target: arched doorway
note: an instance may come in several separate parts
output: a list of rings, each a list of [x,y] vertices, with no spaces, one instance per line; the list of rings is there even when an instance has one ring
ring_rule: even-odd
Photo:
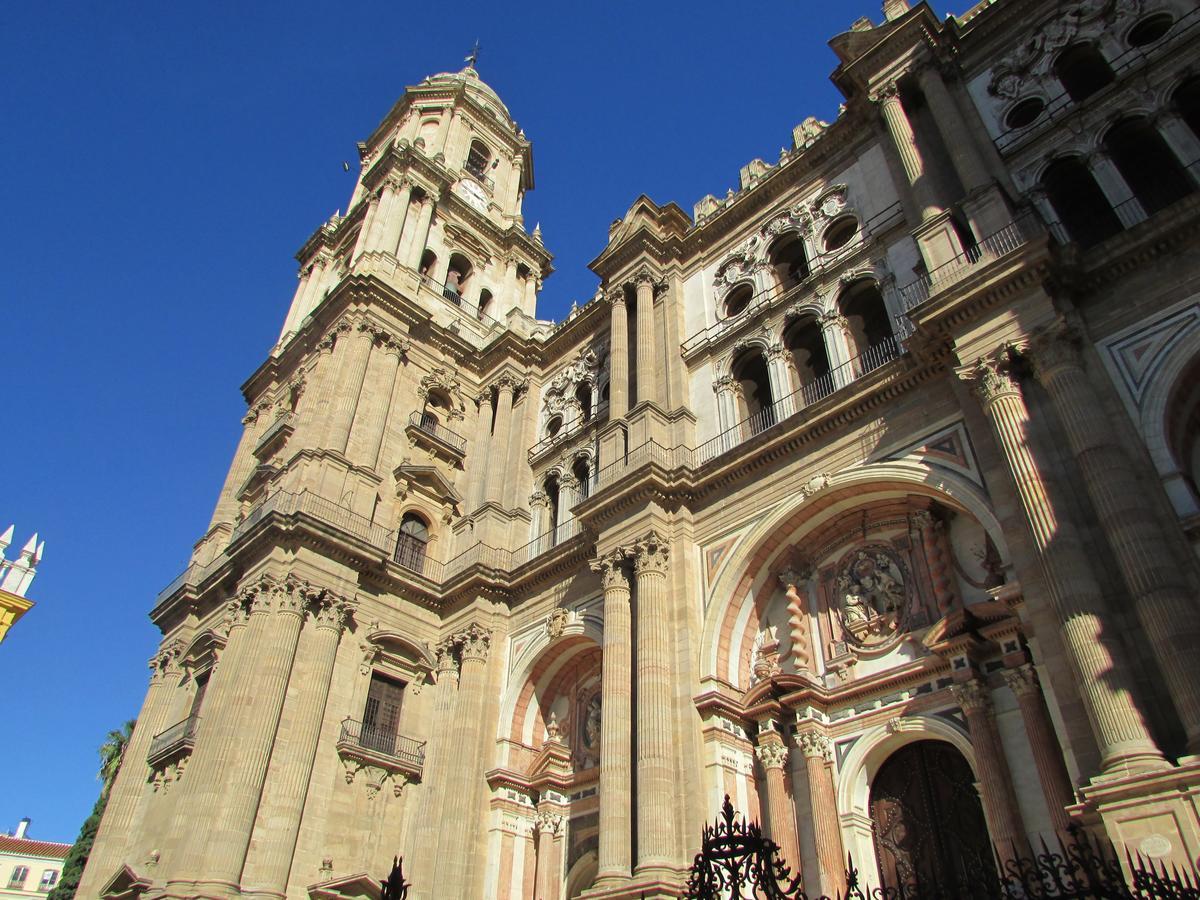
[[[920,890],[954,897],[961,885],[994,882],[993,853],[973,773],[965,757],[951,744],[937,740],[923,740],[908,744],[894,753],[881,765],[870,786],[870,807],[881,886],[893,890],[903,886],[919,886]]]

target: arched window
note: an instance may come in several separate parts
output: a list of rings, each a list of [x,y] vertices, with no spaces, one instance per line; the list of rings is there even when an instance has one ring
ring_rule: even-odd
[[[768,252],[768,258],[774,271],[777,283],[781,292],[785,292],[796,286],[810,274],[803,242],[799,235],[793,232],[779,237],[771,246]]]
[[[748,283],[735,287],[726,298],[723,305],[724,318],[729,318],[739,315],[748,307],[753,296],[753,289]]]
[[[578,490],[580,500],[586,499],[589,495],[590,489],[590,482],[591,476],[588,462],[584,457],[579,457],[575,461],[572,467],[572,473],[578,481],[579,486]]]
[[[1173,102],[1181,117],[1200,140],[1200,76],[1194,76],[1176,88],[1172,98]]]
[[[1132,47],[1146,47],[1158,41],[1168,33],[1174,23],[1174,17],[1168,12],[1159,12],[1144,17],[1131,28],[1126,37],[1127,43]]]
[[[459,253],[453,253],[449,260],[446,278],[443,288],[443,292],[446,298],[457,304],[461,304],[461,299],[471,277],[473,268],[469,260],[463,255]]]
[[[483,289],[480,293],[477,312],[478,317],[482,319],[484,316],[489,314],[489,308],[492,302],[493,296],[489,290]]]
[[[1047,104],[1041,97],[1029,97],[1019,102],[1010,109],[1005,118],[1005,126],[1009,129],[1017,129],[1024,128],[1032,124],[1041,116]]]
[[[743,418],[747,420],[750,435],[759,433],[775,423],[774,403],[766,361],[761,351],[751,350],[742,354],[734,363],[731,370],[733,378],[739,383]]]
[[[1085,164],[1078,158],[1070,157],[1055,161],[1045,171],[1042,178],[1042,186],[1069,237],[1086,249],[1120,232],[1123,228],[1108,200]]]
[[[592,412],[592,392],[591,385],[587,382],[581,382],[576,385],[575,393],[575,397],[579,405],[581,413],[581,421],[586,423],[591,420]]]
[[[888,313],[878,286],[872,280],[864,279],[853,283],[844,290],[839,299],[839,307],[847,320],[856,356],[862,356],[867,350],[880,344],[892,337]]]
[[[440,422],[447,418],[452,408],[451,400],[439,390],[433,390],[428,393],[421,416],[421,428],[436,433]]]
[[[1153,214],[1195,190],[1191,180],[1159,132],[1143,117],[1129,117],[1109,129],[1104,139],[1104,146],[1116,167],[1148,214]]]
[[[825,252],[833,252],[847,245],[858,231],[858,221],[854,216],[848,215],[837,220],[827,227],[824,238],[824,246]]]
[[[1058,55],[1053,66],[1054,73],[1072,100],[1079,103],[1115,80],[1115,76],[1109,64],[1096,45],[1089,43],[1077,43],[1066,48]]]
[[[832,392],[831,367],[820,323],[812,316],[794,320],[784,333],[784,344],[790,352],[799,382],[797,386],[805,406]]]
[[[423,276],[431,276],[432,271],[437,261],[437,255],[432,249],[426,248],[423,253],[419,265],[418,271]]]
[[[472,140],[465,168],[471,174],[479,178],[485,178],[491,158],[491,151],[481,140]]]
[[[416,512],[407,512],[402,518],[396,548],[395,559],[398,564],[418,573],[423,573],[429,539],[429,529],[427,521]]]
[[[563,420],[561,416],[555,415],[548,420],[546,426],[546,436],[551,439],[558,434],[562,428],[563,424]]]
[[[549,500],[549,520],[546,524],[549,538],[549,546],[553,546],[557,542],[560,507],[560,488],[557,474],[552,474],[545,480],[543,489]]]

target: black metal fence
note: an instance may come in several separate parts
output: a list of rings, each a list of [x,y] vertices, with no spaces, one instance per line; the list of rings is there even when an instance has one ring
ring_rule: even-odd
[[[1200,883],[1194,870],[1183,871],[1140,856],[1125,855],[1124,865],[1112,846],[1075,830],[1050,844],[1044,841],[1030,857],[1009,852],[997,854],[996,866],[961,871],[953,888],[946,888],[944,880],[934,888],[915,882],[873,887],[865,882],[849,856],[846,873],[847,891],[836,900],[1200,900]],[[763,834],[758,823],[739,818],[727,796],[715,824],[704,828],[702,848],[690,870],[686,896],[698,900],[833,900],[804,893],[800,872],[794,875],[780,859],[778,846]]]

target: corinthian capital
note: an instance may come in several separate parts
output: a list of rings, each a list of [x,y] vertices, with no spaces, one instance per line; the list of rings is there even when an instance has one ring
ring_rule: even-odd
[[[879,104],[898,98],[898,85],[896,80],[889,80],[870,91],[869,98],[872,103]]]
[[[981,402],[987,407],[1003,397],[1021,397],[1020,386],[1011,373],[1011,366],[1005,353],[1001,353],[980,360],[972,370],[960,375],[971,382],[973,390]]]
[[[533,830],[539,834],[546,834],[555,835],[559,834],[563,823],[563,817],[561,814],[544,811],[540,811],[536,815],[533,825]]]
[[[178,671],[178,661],[185,648],[182,640],[174,639],[160,647],[159,651],[150,659],[149,664],[152,674],[152,681],[160,680],[167,675]]]
[[[436,670],[440,681],[442,676],[456,672],[458,668],[458,663],[455,652],[457,647],[456,640],[452,637],[443,640],[438,643],[435,649],[436,661]]]
[[[669,549],[665,542],[655,531],[651,531],[647,536],[635,543],[631,549],[630,554],[634,560],[635,570],[638,574],[649,572],[665,574],[668,567]]]
[[[780,743],[772,741],[768,743],[764,743],[755,748],[755,753],[764,767],[768,769],[777,768],[783,768],[786,763],[789,751],[787,747]]]
[[[355,603],[326,590],[322,589],[315,592],[310,601],[314,625],[319,629],[329,629],[340,635],[356,607]]]
[[[605,591],[620,588],[629,591],[629,581],[626,569],[626,553],[621,550],[615,550],[590,562],[591,570],[599,574]]]
[[[1066,369],[1082,369],[1081,338],[1077,331],[1071,328],[1059,325],[1045,330],[1035,335],[1031,342],[1028,357],[1034,366],[1034,373],[1038,380],[1044,383],[1055,374]]]
[[[952,693],[961,709],[968,714],[989,711],[991,707],[990,693],[986,685],[978,678],[951,686]]]
[[[826,735],[813,731],[804,731],[796,735],[797,744],[805,758],[820,758],[827,761],[832,759],[832,743]]]
[[[464,662],[469,660],[486,661],[490,647],[491,631],[477,624],[473,624],[454,636],[458,645]]]
[[[1036,671],[1031,664],[1026,663],[1017,667],[1002,670],[1001,674],[1009,688],[1019,697],[1036,693],[1040,689]]]
[[[626,301],[624,286],[621,284],[612,284],[604,289],[604,298],[611,304],[619,304],[624,305]]]

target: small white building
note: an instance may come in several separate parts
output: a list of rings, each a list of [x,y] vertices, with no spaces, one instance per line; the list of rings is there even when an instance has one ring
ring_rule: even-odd
[[[0,898],[32,897],[46,894],[56,886],[61,875],[63,864],[71,845],[67,843],[32,839],[27,836],[30,819],[23,817],[13,835],[0,835]]]

